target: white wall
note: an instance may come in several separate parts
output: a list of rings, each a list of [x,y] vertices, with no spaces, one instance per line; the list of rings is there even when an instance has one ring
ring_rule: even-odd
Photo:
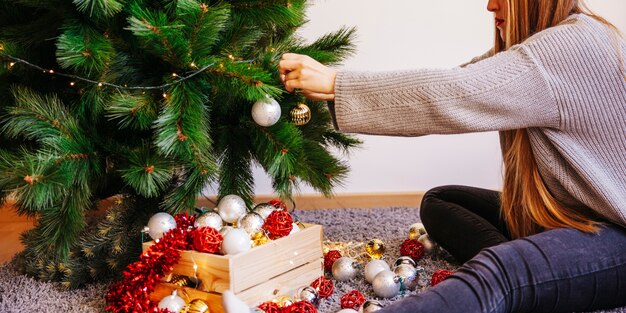
[[[310,41],[343,25],[358,26],[357,54],[344,63],[344,69],[367,70],[385,70],[428,67],[452,67],[465,62],[489,49],[493,41],[493,15],[486,11],[487,0],[449,0],[445,1],[401,0],[384,1],[374,0],[314,0],[308,12],[310,21],[299,33]],[[348,160],[352,170],[343,188],[336,189],[337,193],[424,191],[432,187],[444,184],[461,184],[497,189],[501,184],[501,161],[497,133],[484,133],[449,136],[429,136],[417,138],[402,138],[367,136],[360,136],[364,141],[363,148],[354,152]],[[587,2],[591,8],[614,23],[626,34],[626,0],[592,0]],[[257,194],[272,194],[271,183],[262,171],[257,169],[255,173]],[[303,194],[315,192],[307,187],[302,189]]]

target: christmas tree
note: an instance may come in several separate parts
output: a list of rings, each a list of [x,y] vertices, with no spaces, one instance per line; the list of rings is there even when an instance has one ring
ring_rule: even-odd
[[[294,32],[306,22],[304,0],[261,1],[243,0],[216,1],[186,0],[20,0],[2,2],[0,9],[0,174],[0,202],[13,197],[19,213],[36,218],[36,227],[21,236],[26,247],[23,257],[25,271],[43,280],[60,280],[69,288],[91,281],[111,278],[137,257],[141,249],[140,233],[150,216],[159,211],[175,213],[191,209],[207,184],[219,185],[219,197],[236,193],[252,206],[254,184],[251,167],[259,164],[272,179],[274,189],[281,198],[289,199],[302,182],[329,196],[348,171],[347,165],[328,151],[333,148],[345,152],[359,144],[358,140],[334,131],[324,103],[307,101],[301,94],[284,92],[276,68],[282,54],[288,52],[306,54],[325,64],[336,64],[353,52],[354,28],[342,28],[308,44]],[[253,104],[260,103],[258,114],[271,116],[272,111],[263,111],[264,105],[274,104],[278,101],[282,113],[278,121],[256,123],[251,116]],[[303,102],[310,108],[311,121],[290,118],[290,112]],[[115,202],[102,217],[97,208],[101,200],[113,198]]]

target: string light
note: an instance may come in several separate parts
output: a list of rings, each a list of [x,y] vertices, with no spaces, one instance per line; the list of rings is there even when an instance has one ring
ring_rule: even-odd
[[[9,67],[11,67],[15,66],[16,63],[14,62],[10,62],[9,65]]]
[[[50,75],[51,74],[54,74],[55,73],[54,70],[49,70]]]
[[[102,81],[101,83],[100,81],[97,85],[99,86],[97,87],[102,87],[103,85]]]
[[[70,82],[69,85],[71,86],[75,86],[76,83],[74,82]]]
[[[167,99],[168,96],[167,93],[164,93],[162,94],[163,98]]]
[[[172,77],[177,77],[179,76],[175,73],[172,73]]]
[[[190,65],[190,67],[195,68],[197,68],[197,64],[196,66],[195,62],[192,62]]]

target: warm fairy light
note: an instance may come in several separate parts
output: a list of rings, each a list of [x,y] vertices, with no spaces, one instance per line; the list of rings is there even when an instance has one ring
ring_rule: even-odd
[[[50,75],[51,74],[54,74],[54,70],[49,70]]]
[[[69,85],[71,86],[75,86],[76,83],[74,82],[70,82]]]
[[[9,67],[11,67],[15,66],[16,63],[14,62],[10,62],[9,65]]]
[[[98,84],[98,87],[102,87],[103,85],[102,81],[101,83],[100,81]]]
[[[196,62],[192,62],[191,64],[190,62],[190,66],[194,68],[195,68],[198,66],[194,63]]]
[[[195,263],[193,266],[194,271],[197,271],[198,267],[197,263],[196,265]]]
[[[167,93],[164,93],[162,94],[163,98],[167,99],[168,96]]]
[[[179,76],[175,73],[172,73],[172,77],[177,77]]]
[[[229,54],[228,57],[229,59],[234,60],[234,56],[231,54]]]

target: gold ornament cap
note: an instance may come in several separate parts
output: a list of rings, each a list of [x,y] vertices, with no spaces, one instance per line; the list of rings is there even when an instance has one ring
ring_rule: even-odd
[[[311,119],[312,115],[310,108],[305,104],[304,103],[300,103],[290,110],[290,115],[293,123],[298,126],[302,126],[307,124]]]

